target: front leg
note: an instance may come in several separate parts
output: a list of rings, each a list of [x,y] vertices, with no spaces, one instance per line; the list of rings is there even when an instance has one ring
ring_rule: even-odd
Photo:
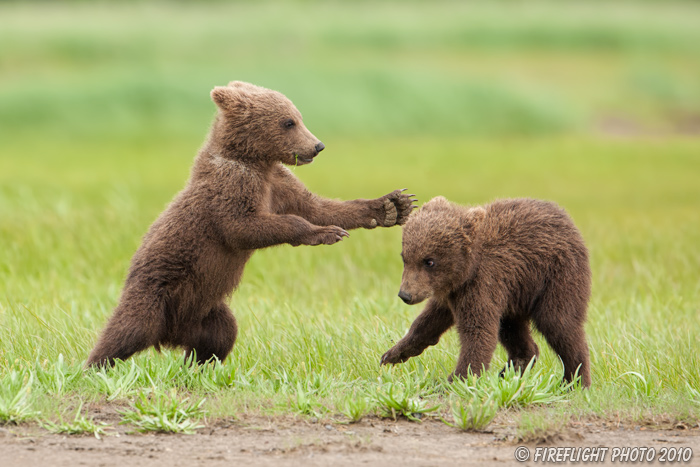
[[[407,334],[401,340],[382,356],[381,361],[381,365],[402,363],[412,357],[419,355],[429,346],[437,344],[442,334],[454,324],[453,315],[449,307],[439,302],[433,298],[428,303],[425,308],[412,324]]]
[[[345,201],[331,200],[312,195],[303,202],[297,204],[297,214],[315,224],[320,225],[337,225],[348,230],[358,228],[372,229],[379,226],[386,227],[404,224],[415,207],[412,195],[404,194],[402,190],[397,190],[380,198],[368,200],[364,199]]]
[[[494,309],[487,306],[478,306],[473,308],[458,310],[455,317],[461,347],[455,371],[449,379],[456,377],[466,378],[470,371],[478,377],[482,370],[487,370],[498,343],[499,326],[500,322]]]
[[[346,201],[326,199],[309,192],[301,182],[287,169],[279,167],[274,174],[274,179],[272,185],[272,211],[279,214],[291,214],[299,216],[316,225],[336,225],[347,230],[359,228],[371,229],[379,226],[388,227],[405,223],[412,210],[416,207],[413,195],[404,194],[402,190],[396,190],[382,197],[375,199],[359,199]]]
[[[305,245],[333,244],[350,235],[345,230],[335,225],[323,226],[314,225],[299,216],[291,215],[261,215],[247,217],[238,221],[233,225],[226,226],[224,235],[231,246],[238,249],[253,250],[286,243],[294,246]]]

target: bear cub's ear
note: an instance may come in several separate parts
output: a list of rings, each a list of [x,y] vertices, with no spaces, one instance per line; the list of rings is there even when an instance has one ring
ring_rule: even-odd
[[[486,211],[482,206],[479,206],[468,209],[465,217],[464,228],[470,231],[473,230],[476,225],[483,221],[486,216]]]
[[[211,98],[222,111],[233,111],[240,110],[246,105],[243,97],[237,89],[227,86],[216,86],[211,92]]]
[[[441,196],[438,196],[433,198],[424,204],[421,208],[421,210],[428,211],[441,211],[451,209],[451,205],[449,201],[445,197]]]
[[[241,81],[230,81],[227,86],[229,87],[245,89],[248,91],[260,91],[263,89],[253,84]]]

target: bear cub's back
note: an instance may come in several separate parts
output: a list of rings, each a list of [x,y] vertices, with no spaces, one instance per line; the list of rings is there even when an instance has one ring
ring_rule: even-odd
[[[505,246],[530,248],[539,253],[547,251],[554,252],[573,248],[586,250],[581,234],[571,218],[564,209],[552,202],[541,200],[524,198],[499,200],[484,206],[486,213],[482,223],[476,226],[474,236],[479,238],[483,242],[485,247],[498,245]]]

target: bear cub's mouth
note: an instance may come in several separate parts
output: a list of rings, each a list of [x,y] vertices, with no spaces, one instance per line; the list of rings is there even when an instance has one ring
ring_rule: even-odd
[[[299,154],[294,153],[294,157],[296,165],[304,165],[313,162],[314,158],[314,156],[306,156]]]

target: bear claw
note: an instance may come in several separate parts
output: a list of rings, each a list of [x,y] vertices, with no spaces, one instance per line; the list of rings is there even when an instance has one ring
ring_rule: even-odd
[[[408,189],[404,188],[392,192],[379,199],[383,201],[384,220],[379,217],[376,225],[372,222],[369,227],[372,228],[381,225],[384,227],[390,227],[396,225],[404,225],[413,209],[417,207],[416,203],[417,199],[415,194],[403,194]]]

